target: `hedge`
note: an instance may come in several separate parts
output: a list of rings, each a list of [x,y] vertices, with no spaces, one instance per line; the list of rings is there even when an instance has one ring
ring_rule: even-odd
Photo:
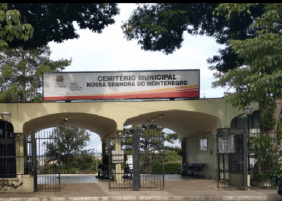
[[[166,162],[164,165],[165,174],[181,174],[181,170],[179,170],[177,169],[181,167],[181,162]]]

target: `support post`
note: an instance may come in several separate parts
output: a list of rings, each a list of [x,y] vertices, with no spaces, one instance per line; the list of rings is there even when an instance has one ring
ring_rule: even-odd
[[[140,183],[139,166],[139,142],[138,129],[136,128],[134,129],[133,140],[133,191],[139,191]]]
[[[34,184],[34,192],[36,192],[37,188],[37,164],[36,149],[36,144],[35,133],[32,133],[32,164]]]
[[[181,143],[182,157],[181,172],[181,174],[184,174],[183,170],[182,170],[184,163],[188,162],[187,161],[186,146],[186,139],[188,138],[183,138],[181,139]]]
[[[122,179],[121,172],[121,164],[115,164],[115,171],[116,181],[117,183],[121,183]],[[115,140],[115,147],[116,153],[120,153],[121,152],[117,152],[121,150],[121,131],[118,131],[117,134],[117,136]]]
[[[244,189],[247,190],[248,190],[248,159],[247,140],[249,132],[249,115],[246,116],[248,116],[247,120],[248,118],[248,132],[246,133],[244,133],[243,140],[243,147],[244,147],[243,151],[244,167],[243,181],[244,185]]]
[[[8,176],[9,178],[8,173],[8,156],[7,158],[8,154],[7,155],[8,151],[7,146],[8,132],[7,125],[7,121],[5,121],[5,145],[4,150],[5,150],[4,152],[6,157],[5,160],[5,175],[6,173],[5,177],[6,177]]]
[[[17,178],[22,178],[24,173],[24,148],[23,133],[17,133],[16,135],[15,133],[16,139],[16,143],[15,141],[16,147],[16,170]]]
[[[219,141],[218,136],[219,133],[217,131],[216,138],[216,147],[217,155],[216,153],[217,161],[217,188],[219,189],[220,174],[220,162],[219,147],[219,143],[218,139]]]

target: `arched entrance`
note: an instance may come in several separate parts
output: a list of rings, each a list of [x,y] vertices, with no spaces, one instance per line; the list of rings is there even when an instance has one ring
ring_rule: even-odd
[[[28,171],[32,174],[33,180],[34,191],[55,191],[60,190],[61,184],[61,180],[60,176],[61,172],[61,147],[61,136],[46,132],[36,132],[49,127],[60,126],[80,127],[89,130],[98,134],[103,141],[106,137],[115,132],[117,126],[114,120],[96,115],[92,114],[78,113],[59,113],[45,116],[30,120],[24,124],[24,137],[25,141],[24,148],[25,158],[30,159],[24,163],[26,167],[33,167]],[[51,152],[45,148],[52,146],[53,148]],[[50,165],[52,169],[47,170]]]

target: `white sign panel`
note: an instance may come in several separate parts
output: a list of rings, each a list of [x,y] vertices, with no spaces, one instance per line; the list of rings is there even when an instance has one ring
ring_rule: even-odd
[[[195,98],[199,98],[199,84],[200,80],[199,78],[200,70],[167,70],[163,71],[130,71],[108,72],[72,72],[50,73],[43,73],[43,86],[44,100],[61,100],[84,99],[116,99],[139,98],[180,98],[184,97]]]
[[[111,151],[112,153],[112,163],[124,163],[124,150],[113,150]]]
[[[227,136],[219,137],[218,140],[219,153],[235,153],[234,139],[234,135],[229,135],[231,136]]]

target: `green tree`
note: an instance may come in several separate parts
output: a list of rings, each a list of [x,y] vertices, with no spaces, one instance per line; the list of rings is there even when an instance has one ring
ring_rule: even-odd
[[[85,153],[80,155],[75,156],[75,160],[77,164],[76,166],[81,170],[87,170],[89,169],[96,170],[96,160],[93,152],[87,152],[89,153]]]
[[[0,51],[4,50],[3,49],[8,47],[8,43],[14,40],[15,38],[19,40],[19,41],[22,40],[26,41],[32,37],[34,29],[31,25],[26,23],[22,24],[21,23],[20,18],[21,16],[19,11],[15,9],[11,10],[10,8],[8,11],[8,7],[7,3],[0,3]]]
[[[80,38],[74,27],[73,22],[76,21],[80,29],[90,29],[92,32],[101,33],[103,29],[109,25],[116,23],[113,18],[120,13],[116,3],[75,3],[77,4],[69,3],[8,3],[8,9],[17,9],[21,14],[21,22],[28,23],[34,28],[34,36],[32,39],[25,42],[18,40],[14,40],[8,43],[11,48],[16,48],[20,46],[26,49],[31,49],[43,46],[48,44],[48,42],[53,41],[59,43],[69,39]]]
[[[60,159],[64,166],[64,167],[69,168],[74,168],[78,165],[76,160],[78,155],[80,155],[84,153],[83,149],[87,146],[87,142],[90,141],[90,134],[84,129],[83,129],[76,127],[56,127],[53,131],[50,137],[51,138],[57,138],[58,140],[44,144],[46,145],[46,156],[55,156],[59,153],[57,152],[60,151]],[[88,163],[90,159],[88,158],[90,157],[85,157],[86,162]],[[79,164],[82,165],[84,164]]]
[[[223,49],[219,49],[219,54],[212,57],[207,60],[210,65],[211,63],[210,69],[213,69],[224,72],[230,69],[236,68],[238,63],[242,65],[244,61],[243,58],[239,58],[237,53],[232,51],[229,42],[231,38],[243,40],[249,38],[254,38],[256,29],[250,27],[250,26],[255,18],[261,16],[265,4],[260,4],[249,8],[251,13],[244,12],[231,14],[229,20],[226,20],[223,15],[214,15],[213,11],[221,4],[217,3],[158,3],[154,4],[139,4],[137,9],[133,12],[131,16],[122,26],[123,33],[128,40],[136,39],[141,46],[141,49],[153,51],[161,51],[167,54],[171,54],[176,50],[181,48],[183,40],[184,40],[183,33],[187,31],[190,35],[206,35],[214,38],[218,44],[227,46]]]
[[[158,150],[159,141],[155,139],[150,137],[150,135],[158,136],[162,136],[164,137],[164,141],[171,143],[174,143],[177,139],[177,134],[175,133],[171,133],[165,132],[165,129],[159,126],[150,124],[140,124],[142,125],[134,126],[127,128],[125,128],[123,132],[123,136],[133,136],[134,130],[135,127],[139,128],[138,129],[138,131],[140,138],[140,142],[139,140],[141,150],[144,150],[145,152],[148,150]],[[130,140],[128,143],[128,149],[132,149],[132,143]]]
[[[0,72],[2,76],[0,78],[0,87],[7,89],[0,93],[0,102],[28,102],[32,101],[37,102],[42,102],[42,96],[40,90],[42,86],[42,72],[57,72],[61,71],[71,64],[71,60],[63,59],[56,61],[50,60],[50,56],[51,52],[49,46],[44,46],[39,48],[28,50],[24,50],[23,48],[13,49],[6,49],[0,53],[4,56],[0,65]]]
[[[177,155],[179,154],[175,151],[168,150],[164,152],[165,158],[165,162],[176,162],[181,160],[181,156],[179,155]]]
[[[250,27],[256,30],[256,37],[242,40],[232,39],[229,42],[233,52],[237,53],[239,57],[243,59],[244,62],[242,66],[238,64],[237,68],[224,73],[215,73],[217,81],[213,83],[213,87],[226,85],[230,88],[234,88],[236,92],[229,94],[226,98],[227,101],[232,103],[233,106],[241,108],[249,105],[254,101],[259,102],[259,108],[262,119],[262,131],[266,136],[270,137],[270,133],[276,132],[279,122],[279,117],[281,110],[282,96],[281,92],[282,86],[282,35],[281,31],[282,9],[281,4],[277,3],[264,5],[264,13],[259,17],[255,18]],[[221,14],[225,15],[228,20],[232,14],[248,13],[252,12],[248,9],[255,6],[258,4],[223,4],[216,10]],[[272,141],[272,147],[273,151],[277,151],[277,140]]]

